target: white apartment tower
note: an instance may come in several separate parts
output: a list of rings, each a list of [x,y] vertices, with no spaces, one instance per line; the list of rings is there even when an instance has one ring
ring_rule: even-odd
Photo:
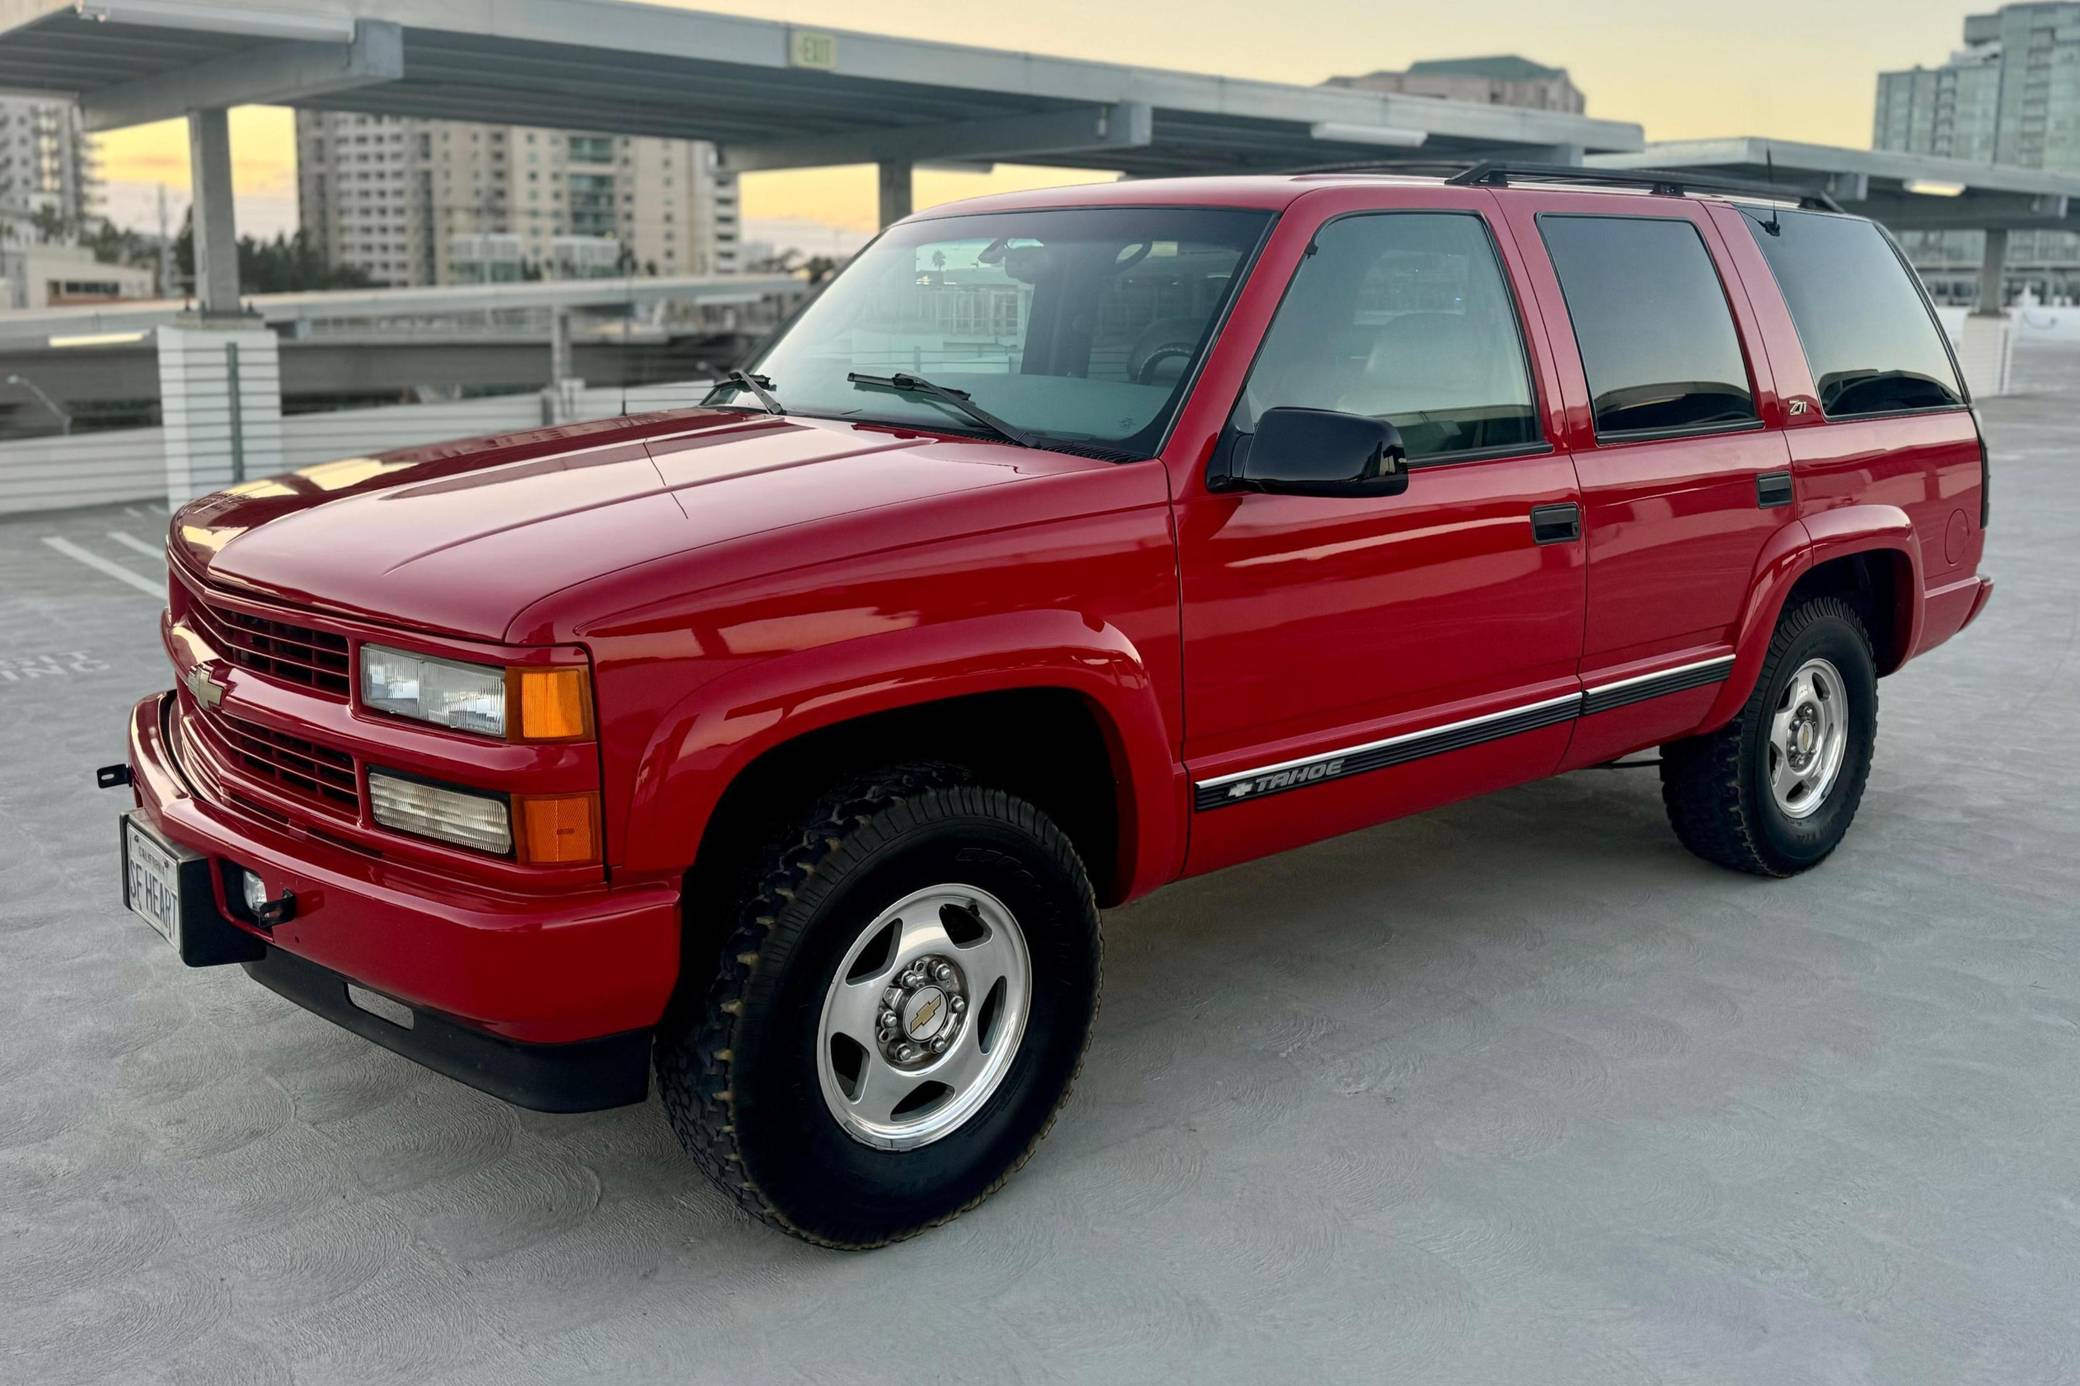
[[[713,146],[700,142],[503,125],[303,111],[297,113],[300,224],[331,264],[357,266],[381,284],[412,285],[601,272],[659,275],[734,272],[739,234],[736,179],[716,172]]]
[[[38,212],[57,219],[66,232],[76,236],[96,207],[97,179],[93,151],[75,106],[69,103],[0,96],[0,218],[7,240],[29,240]]]

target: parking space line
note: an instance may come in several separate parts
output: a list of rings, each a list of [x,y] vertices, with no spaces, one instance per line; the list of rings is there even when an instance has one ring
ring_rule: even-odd
[[[129,534],[110,530],[106,537],[140,554],[159,562],[165,562],[165,550],[144,542]]]
[[[46,536],[41,541],[53,550],[106,575],[114,578],[158,600],[163,600],[165,596],[164,583],[152,581],[124,567],[99,556],[62,537]]]

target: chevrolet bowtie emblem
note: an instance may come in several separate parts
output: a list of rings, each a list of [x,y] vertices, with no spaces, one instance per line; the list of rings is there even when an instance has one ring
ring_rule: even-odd
[[[1251,793],[1252,787],[1250,783],[1245,781],[1236,784],[1228,790],[1228,797],[1232,799],[1238,799],[1246,796]]]
[[[934,998],[920,1007],[911,1025],[911,1033],[915,1035],[923,1033],[937,1013],[941,1005],[941,1000]]]
[[[227,686],[215,681],[205,667],[198,665],[189,669],[184,676],[185,687],[201,706],[213,709],[220,705]]]

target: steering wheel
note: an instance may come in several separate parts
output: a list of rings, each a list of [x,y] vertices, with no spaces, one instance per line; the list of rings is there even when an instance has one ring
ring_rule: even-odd
[[[1128,354],[1127,375],[1135,384],[1152,385],[1163,383],[1156,378],[1165,366],[1180,368],[1196,352],[1202,324],[1184,319],[1161,319],[1151,324],[1139,334]]]

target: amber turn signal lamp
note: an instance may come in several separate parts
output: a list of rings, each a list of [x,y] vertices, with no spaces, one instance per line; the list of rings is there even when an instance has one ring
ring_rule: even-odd
[[[516,739],[528,742],[570,741],[590,737],[593,730],[589,685],[582,667],[531,668],[524,667],[511,670],[511,700],[518,712],[511,722],[517,729]]]
[[[592,864],[601,860],[599,796],[595,793],[565,795],[517,797],[514,802],[518,859],[532,865]]]

